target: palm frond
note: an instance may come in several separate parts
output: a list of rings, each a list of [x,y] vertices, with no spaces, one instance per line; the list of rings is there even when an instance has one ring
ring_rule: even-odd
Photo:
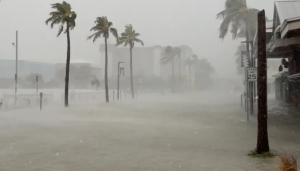
[[[71,11],[71,9],[72,9],[70,4],[64,1],[63,0],[62,5],[66,11]]]
[[[52,4],[52,8],[55,9],[60,12],[64,14],[67,12],[65,8],[64,8],[62,4],[58,3],[54,3],[56,4]]]
[[[163,64],[166,64],[172,61],[173,59],[173,58],[169,56],[164,56],[166,57],[161,58],[160,62]]]
[[[127,37],[130,36],[126,33],[121,33],[121,36],[123,37]]]
[[[117,42],[115,46],[120,46],[118,45],[124,44],[124,43],[126,40],[119,38],[119,41]]]
[[[62,22],[62,18],[56,18],[56,19],[52,21],[51,26],[51,28],[53,28],[55,24],[63,23]]]
[[[74,29],[76,25],[75,20],[77,17],[76,13],[73,11],[71,11],[71,5],[64,1],[63,0],[62,4],[58,3],[52,4],[51,7],[57,11],[50,12],[50,18],[47,19],[45,23],[46,23],[47,26],[50,21],[51,23],[51,28],[55,27],[53,26],[59,24],[61,24],[60,25],[57,36],[59,36],[62,32],[64,28],[63,24],[67,23],[68,28],[67,26],[65,33],[70,27],[70,29]]]
[[[238,13],[236,12],[234,13],[232,13],[226,16],[221,24],[220,29],[219,27],[220,33],[219,38],[224,39],[228,31],[228,28],[231,23],[235,18]]]
[[[226,0],[225,2],[225,6],[224,10],[217,14],[217,18],[223,18],[223,22],[220,26],[220,31],[219,38],[223,39],[226,35],[228,33],[229,27],[230,25],[231,27],[231,31],[233,39],[242,36],[245,29],[245,24],[241,23],[243,22],[248,24],[247,28],[250,32],[250,30],[255,30],[256,28],[257,18],[257,14],[259,10],[252,8],[248,8],[247,5],[246,0]]]
[[[54,11],[49,14],[52,16],[63,16],[64,14],[62,12],[58,11]]]
[[[45,22],[47,26],[50,21],[53,21],[54,18],[52,17],[48,18]]]
[[[140,43],[143,47],[144,45],[144,44],[142,40],[135,38],[134,37],[134,41]]]
[[[101,33],[99,32],[96,34],[95,35],[93,39],[93,43],[94,42],[99,38],[101,37]]]
[[[69,27],[72,31],[76,26],[76,24],[75,20],[71,20],[69,23]]]
[[[226,10],[224,10],[222,11],[216,15],[216,18],[219,19],[224,19],[226,15]]]
[[[57,37],[59,37],[62,32],[64,28],[64,25],[62,23],[61,25],[58,32]]]
[[[118,40],[118,33],[116,28],[110,28],[110,31],[117,40]]]
[[[144,46],[144,42],[136,37],[140,35],[139,33],[135,33],[135,31],[132,26],[133,25],[126,25],[125,28],[125,32],[121,33],[121,38],[120,36],[119,41],[121,42],[117,43],[117,45],[124,44],[124,46],[130,45],[130,48],[133,48],[135,44],[135,42],[137,42]]]
[[[139,37],[141,35],[138,33],[134,33],[134,37]]]
[[[116,39],[118,44],[119,39],[117,30],[116,29],[111,27],[113,24],[113,23],[108,21],[106,16],[101,16],[103,17],[97,17],[95,21],[95,23],[96,25],[89,30],[97,32],[95,33],[91,36],[88,37],[88,39],[92,38],[92,37],[96,36],[96,39],[94,39],[94,41],[98,38],[102,35],[104,38],[108,39],[109,37],[109,32],[110,34],[111,32]],[[99,33],[100,35],[97,34]]]

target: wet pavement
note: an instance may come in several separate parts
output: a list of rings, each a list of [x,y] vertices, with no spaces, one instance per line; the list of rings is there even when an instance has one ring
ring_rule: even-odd
[[[254,115],[249,123],[246,122],[246,114],[240,106],[238,94],[230,93],[199,92],[172,95],[153,94],[149,95],[141,95],[136,99],[108,104],[74,105],[67,109],[60,107],[48,107],[40,113],[37,109],[28,109],[0,112],[0,170],[7,171],[43,170],[48,171],[68,171],[97,170],[126,171],[155,170],[159,171],[172,170],[184,170],[197,171],[201,170],[224,171],[275,171],[278,158],[268,159],[259,159],[248,157],[247,153],[256,147],[256,120]],[[274,117],[270,115],[269,129],[270,147],[280,153],[288,153],[300,158],[300,147],[299,124],[297,120],[291,118],[292,122],[286,122],[287,120]]]

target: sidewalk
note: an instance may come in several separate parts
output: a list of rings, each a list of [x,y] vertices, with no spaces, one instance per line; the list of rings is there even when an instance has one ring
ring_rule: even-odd
[[[270,148],[279,152],[280,153],[285,153],[293,155],[296,159],[300,160],[300,135],[299,137],[300,129],[300,108],[289,104],[276,101],[275,97],[268,97],[268,128],[269,136]],[[253,123],[257,124],[257,102],[255,106],[254,116],[250,118]]]

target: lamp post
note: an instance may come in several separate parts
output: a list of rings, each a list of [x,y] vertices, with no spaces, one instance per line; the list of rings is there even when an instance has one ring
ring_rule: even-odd
[[[38,75],[36,75],[36,91],[38,94],[38,87],[39,89],[38,84]]]
[[[18,80],[18,31],[16,31],[16,42],[11,44],[15,47],[16,54],[15,69],[16,70],[15,73],[15,104],[16,106],[17,96]]]
[[[245,68],[245,83],[247,87],[247,100],[249,97],[250,104],[249,109],[251,110],[249,111],[251,115],[253,115],[254,107],[253,103],[254,103],[253,91],[255,84],[256,83],[248,82],[247,79],[247,68]],[[252,57],[253,53],[253,41],[243,41],[240,43],[246,43],[247,45],[246,44],[247,50],[247,54],[249,58],[249,65],[250,67],[254,67],[253,56]],[[249,43],[251,46],[251,52],[249,49],[249,45],[248,47]],[[247,112],[248,114],[248,109]]]
[[[124,67],[121,67],[120,69],[120,64],[125,62],[118,62],[118,71],[117,86],[117,99],[119,100],[120,95],[119,97],[120,94],[119,89],[120,76],[120,72],[122,72],[123,73],[123,77],[124,75]]]

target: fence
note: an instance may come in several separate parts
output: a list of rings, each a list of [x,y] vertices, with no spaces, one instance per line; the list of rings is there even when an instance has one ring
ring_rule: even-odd
[[[105,91],[100,91],[102,92],[69,92],[69,103],[82,103],[89,102],[87,103],[93,102],[97,102],[95,103],[101,102],[105,102]],[[117,99],[117,91],[115,90],[109,90],[109,97],[110,101],[116,101]],[[125,99],[126,97],[126,92],[122,90],[120,90],[120,99],[123,98]],[[61,102],[64,102],[64,93],[61,93]]]
[[[17,94],[16,96],[11,94],[3,94],[2,104],[2,108],[5,109],[13,108],[17,108],[32,107],[39,106],[40,100],[40,95],[38,94]],[[45,105],[53,103],[53,94],[43,94],[43,96],[42,100]]]
[[[101,100],[105,100],[105,92],[69,92],[69,102],[72,103],[81,102],[79,103],[86,102],[93,102],[93,101],[97,102]],[[64,93],[62,93],[61,96],[61,102],[65,101],[64,100]]]

